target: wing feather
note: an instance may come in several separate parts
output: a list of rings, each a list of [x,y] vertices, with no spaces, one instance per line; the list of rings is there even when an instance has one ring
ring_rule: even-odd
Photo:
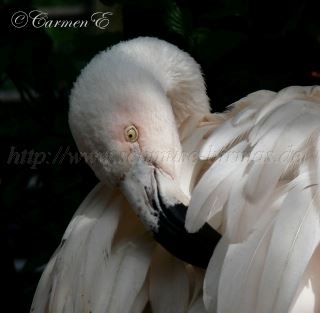
[[[203,289],[204,294],[203,297],[205,306],[208,312],[217,312],[217,306],[220,277],[222,270],[223,265],[229,246],[229,242],[226,236],[223,236],[216,247],[215,252],[212,257],[210,261],[206,272]]]
[[[259,109],[274,99],[275,93],[270,91],[262,90],[251,94],[229,106],[230,112],[222,114],[223,118],[227,120],[216,131],[212,133],[203,145],[200,151],[200,158],[201,160],[213,158],[220,153],[228,146],[234,142],[252,128],[254,120],[259,111]]]
[[[150,273],[150,300],[153,313],[185,313],[189,302],[189,286],[188,275],[184,263],[168,253],[159,246],[154,256],[153,262]]]
[[[265,99],[257,100],[258,94],[244,98],[231,107],[231,111],[226,114],[226,121],[211,134],[200,149],[200,159],[212,159],[212,164],[203,175],[193,190],[186,220],[186,228],[190,231],[195,231],[206,222],[210,223],[223,234],[221,242],[216,248],[206,273],[204,285],[204,302],[207,310],[221,313],[250,312],[288,312],[297,293],[304,274],[317,247],[320,243],[320,202],[319,198],[320,178],[320,86],[312,87],[291,87],[283,90],[276,94],[265,94]],[[235,150],[231,149],[236,149],[242,153],[241,162],[234,161],[227,164],[221,160]]]
[[[265,265],[263,269],[261,283],[258,296],[257,312],[266,312],[287,312],[292,302],[300,281],[315,250],[320,241],[320,207],[315,204],[319,201],[319,187],[307,176],[306,179],[299,182],[297,186],[290,191],[281,208],[275,224]]]
[[[142,291],[150,264],[154,244],[150,235],[130,210],[123,196],[117,191],[108,189],[100,183],[87,197],[76,212],[63,237],[62,243],[50,262],[41,279],[32,306],[33,312],[51,312],[55,313],[64,312],[94,312],[98,313],[111,312],[130,312],[131,308],[143,310],[143,299]],[[137,297],[142,299],[139,307]]]
[[[193,232],[197,231],[205,222],[221,211],[227,199],[230,183],[230,177],[237,167],[243,162],[242,157],[242,153],[246,147],[246,143],[241,142],[228,151],[229,154],[226,158],[222,157],[217,160],[207,171],[200,180],[193,191],[186,218],[186,227],[188,231]]]

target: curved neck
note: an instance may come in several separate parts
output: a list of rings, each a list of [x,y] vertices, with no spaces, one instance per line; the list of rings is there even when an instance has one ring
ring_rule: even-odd
[[[202,115],[210,113],[210,107],[203,78],[200,67],[193,58],[186,53],[175,46],[159,39],[146,37],[142,37],[122,43],[114,47],[126,60],[134,64],[150,74],[157,80],[167,96],[170,100],[178,126],[190,116],[195,115]]]

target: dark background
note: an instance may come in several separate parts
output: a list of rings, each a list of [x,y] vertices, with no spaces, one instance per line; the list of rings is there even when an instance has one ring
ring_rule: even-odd
[[[289,85],[319,85],[320,71],[320,39],[319,10],[316,6],[317,1],[270,1],[266,2],[239,0],[201,1],[128,1],[117,1],[35,0],[31,1],[7,1],[1,5],[0,25],[1,33],[0,73],[1,127],[1,147],[4,167],[1,171],[1,208],[8,220],[8,248],[5,270],[9,275],[8,281],[10,312],[28,312],[37,283],[44,266],[57,246],[69,220],[81,201],[97,181],[83,161],[70,157],[77,151],[70,133],[67,121],[69,91],[80,70],[96,53],[121,40],[142,36],[155,36],[170,41],[188,52],[202,65],[213,110],[222,111],[227,105],[253,91],[260,89],[278,90]],[[107,30],[103,31],[93,26],[85,29],[58,28],[54,29],[36,29],[30,25],[20,29],[14,28],[9,21],[13,13],[20,10],[28,12],[36,8],[48,11],[50,19],[87,19],[96,11],[113,11]],[[45,152],[45,160],[38,165],[34,162],[40,160]],[[58,8],[58,14],[51,9]]]

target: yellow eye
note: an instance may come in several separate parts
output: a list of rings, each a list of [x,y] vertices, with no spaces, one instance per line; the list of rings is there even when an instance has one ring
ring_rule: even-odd
[[[125,137],[126,141],[131,142],[136,142],[138,140],[138,136],[139,137],[137,128],[133,125],[131,125],[125,128]]]

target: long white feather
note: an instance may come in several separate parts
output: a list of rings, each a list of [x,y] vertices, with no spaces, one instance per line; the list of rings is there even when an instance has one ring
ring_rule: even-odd
[[[320,303],[319,299],[320,291],[320,273],[319,269],[320,259],[320,244],[319,244],[310,261],[301,281],[294,300],[290,309],[290,313],[311,312],[320,312]]]
[[[79,232],[86,233],[89,225],[95,222],[96,218],[91,219],[85,216],[87,211],[92,212],[92,216],[100,217],[101,216],[113,193],[113,191],[108,191],[100,183],[86,198],[80,206],[69,225],[62,239],[61,244],[50,261],[49,266],[45,271],[41,278],[36,294],[33,301],[32,308],[33,312],[42,312],[43,302],[45,301],[45,306],[47,311],[50,312],[57,309],[57,312],[62,312],[64,305],[64,300],[67,300],[67,296],[72,291],[63,283],[59,284],[60,279],[63,275],[60,270],[66,274],[70,273],[69,268],[73,266],[70,263],[76,254],[78,249],[83,242],[81,238],[77,238],[74,234]],[[110,213],[110,223],[111,227],[109,229],[111,238],[104,244],[106,248],[111,245],[113,224],[117,224],[117,213],[112,210],[106,211],[106,215]],[[43,285],[48,285],[47,290],[48,294],[43,295]],[[71,282],[74,278],[71,276],[66,275],[65,280]],[[62,296],[58,300],[54,300],[58,292]],[[47,275],[48,271],[51,267],[51,275]],[[58,284],[59,288],[57,289]]]
[[[63,312],[95,312],[99,313],[110,312],[129,312],[135,307],[136,313],[138,308],[143,309],[143,299],[139,307],[137,298],[143,298],[142,291],[150,264],[154,244],[150,236],[138,220],[127,207],[127,203],[121,194],[116,191],[110,191],[100,184],[84,201],[72,220],[63,238],[62,243],[42,277],[32,307],[34,312],[52,312],[56,313]]]
[[[223,236],[216,247],[213,255],[210,261],[206,272],[203,289],[204,289],[204,293],[203,297],[205,306],[208,312],[217,312],[218,291],[219,285],[220,277],[222,270],[224,260],[229,247],[229,242],[226,236]]]
[[[242,155],[247,143],[241,142],[229,150],[227,155],[225,155],[220,158],[208,169],[194,189],[187,213],[186,220],[186,227],[188,231],[193,232],[197,231],[208,219],[219,213],[222,209],[228,194],[227,192],[214,192],[220,185],[221,191],[225,188],[228,190],[231,182],[227,179],[243,161]]]
[[[256,144],[251,153],[250,158],[255,162],[250,170],[247,184],[244,190],[251,201],[259,201],[264,197],[269,197],[272,193],[278,182],[281,176],[294,160],[285,159],[289,153],[289,148],[291,153],[297,152],[303,143],[308,140],[311,135],[319,124],[320,114],[318,116],[313,113],[313,106],[307,111],[305,110],[306,102],[296,101],[283,106],[283,111],[288,116],[282,119],[282,123],[277,124]],[[268,159],[260,159],[261,153],[264,158],[269,152]],[[274,118],[273,115],[269,118]]]
[[[148,292],[149,288],[148,277],[140,290],[131,308],[131,309],[130,313],[140,313],[144,311],[144,309],[146,306],[149,299],[149,297]]]
[[[259,109],[274,99],[276,93],[269,91],[261,90],[251,94],[231,105],[229,108],[231,112],[226,114],[226,118],[230,118],[225,123],[214,132],[210,136],[203,145],[200,151],[200,160],[209,159],[214,157],[220,153],[223,149],[234,142],[254,126],[255,117],[259,111]],[[231,119],[228,115],[228,114],[233,116]]]
[[[320,187],[308,178],[304,182],[299,182],[298,186],[290,191],[280,211],[275,224],[265,265],[263,269],[261,286],[260,287],[257,302],[257,311],[262,313],[265,312],[286,312],[288,311],[303,274],[306,269],[311,257],[320,241],[320,209],[315,203],[319,201],[320,191]]]
[[[220,282],[218,288],[218,296],[217,311],[226,313],[235,312],[255,312],[254,307],[254,302],[256,298],[256,289],[259,285],[260,266],[265,256],[265,251],[269,241],[270,235],[270,229],[266,228],[265,230],[257,231],[250,236],[244,243],[232,244],[229,247],[225,257],[220,277]],[[250,306],[247,302],[250,301]]]
[[[150,278],[150,301],[153,313],[184,313],[187,309],[189,301],[189,284],[187,272],[184,263],[168,253],[159,246],[154,256],[153,263],[151,267]]]
[[[188,230],[195,230],[205,222],[210,222],[210,217],[214,220],[213,225],[223,233],[222,248],[218,245],[207,270],[204,288],[204,298],[207,310],[221,313],[246,312],[287,312],[295,296],[299,297],[297,289],[310,260],[319,242],[319,225],[320,203],[318,193],[320,181],[319,171],[320,163],[320,96],[320,87],[291,87],[269,97],[263,105],[255,105],[255,101],[236,105],[227,116],[228,120],[222,126],[215,130],[204,144],[201,152],[214,159],[211,167],[205,172],[193,191],[187,217],[186,225]],[[226,165],[218,161],[232,149],[238,141],[242,146],[243,162]],[[309,196],[312,189],[314,196]],[[223,187],[223,193],[218,187]]]

